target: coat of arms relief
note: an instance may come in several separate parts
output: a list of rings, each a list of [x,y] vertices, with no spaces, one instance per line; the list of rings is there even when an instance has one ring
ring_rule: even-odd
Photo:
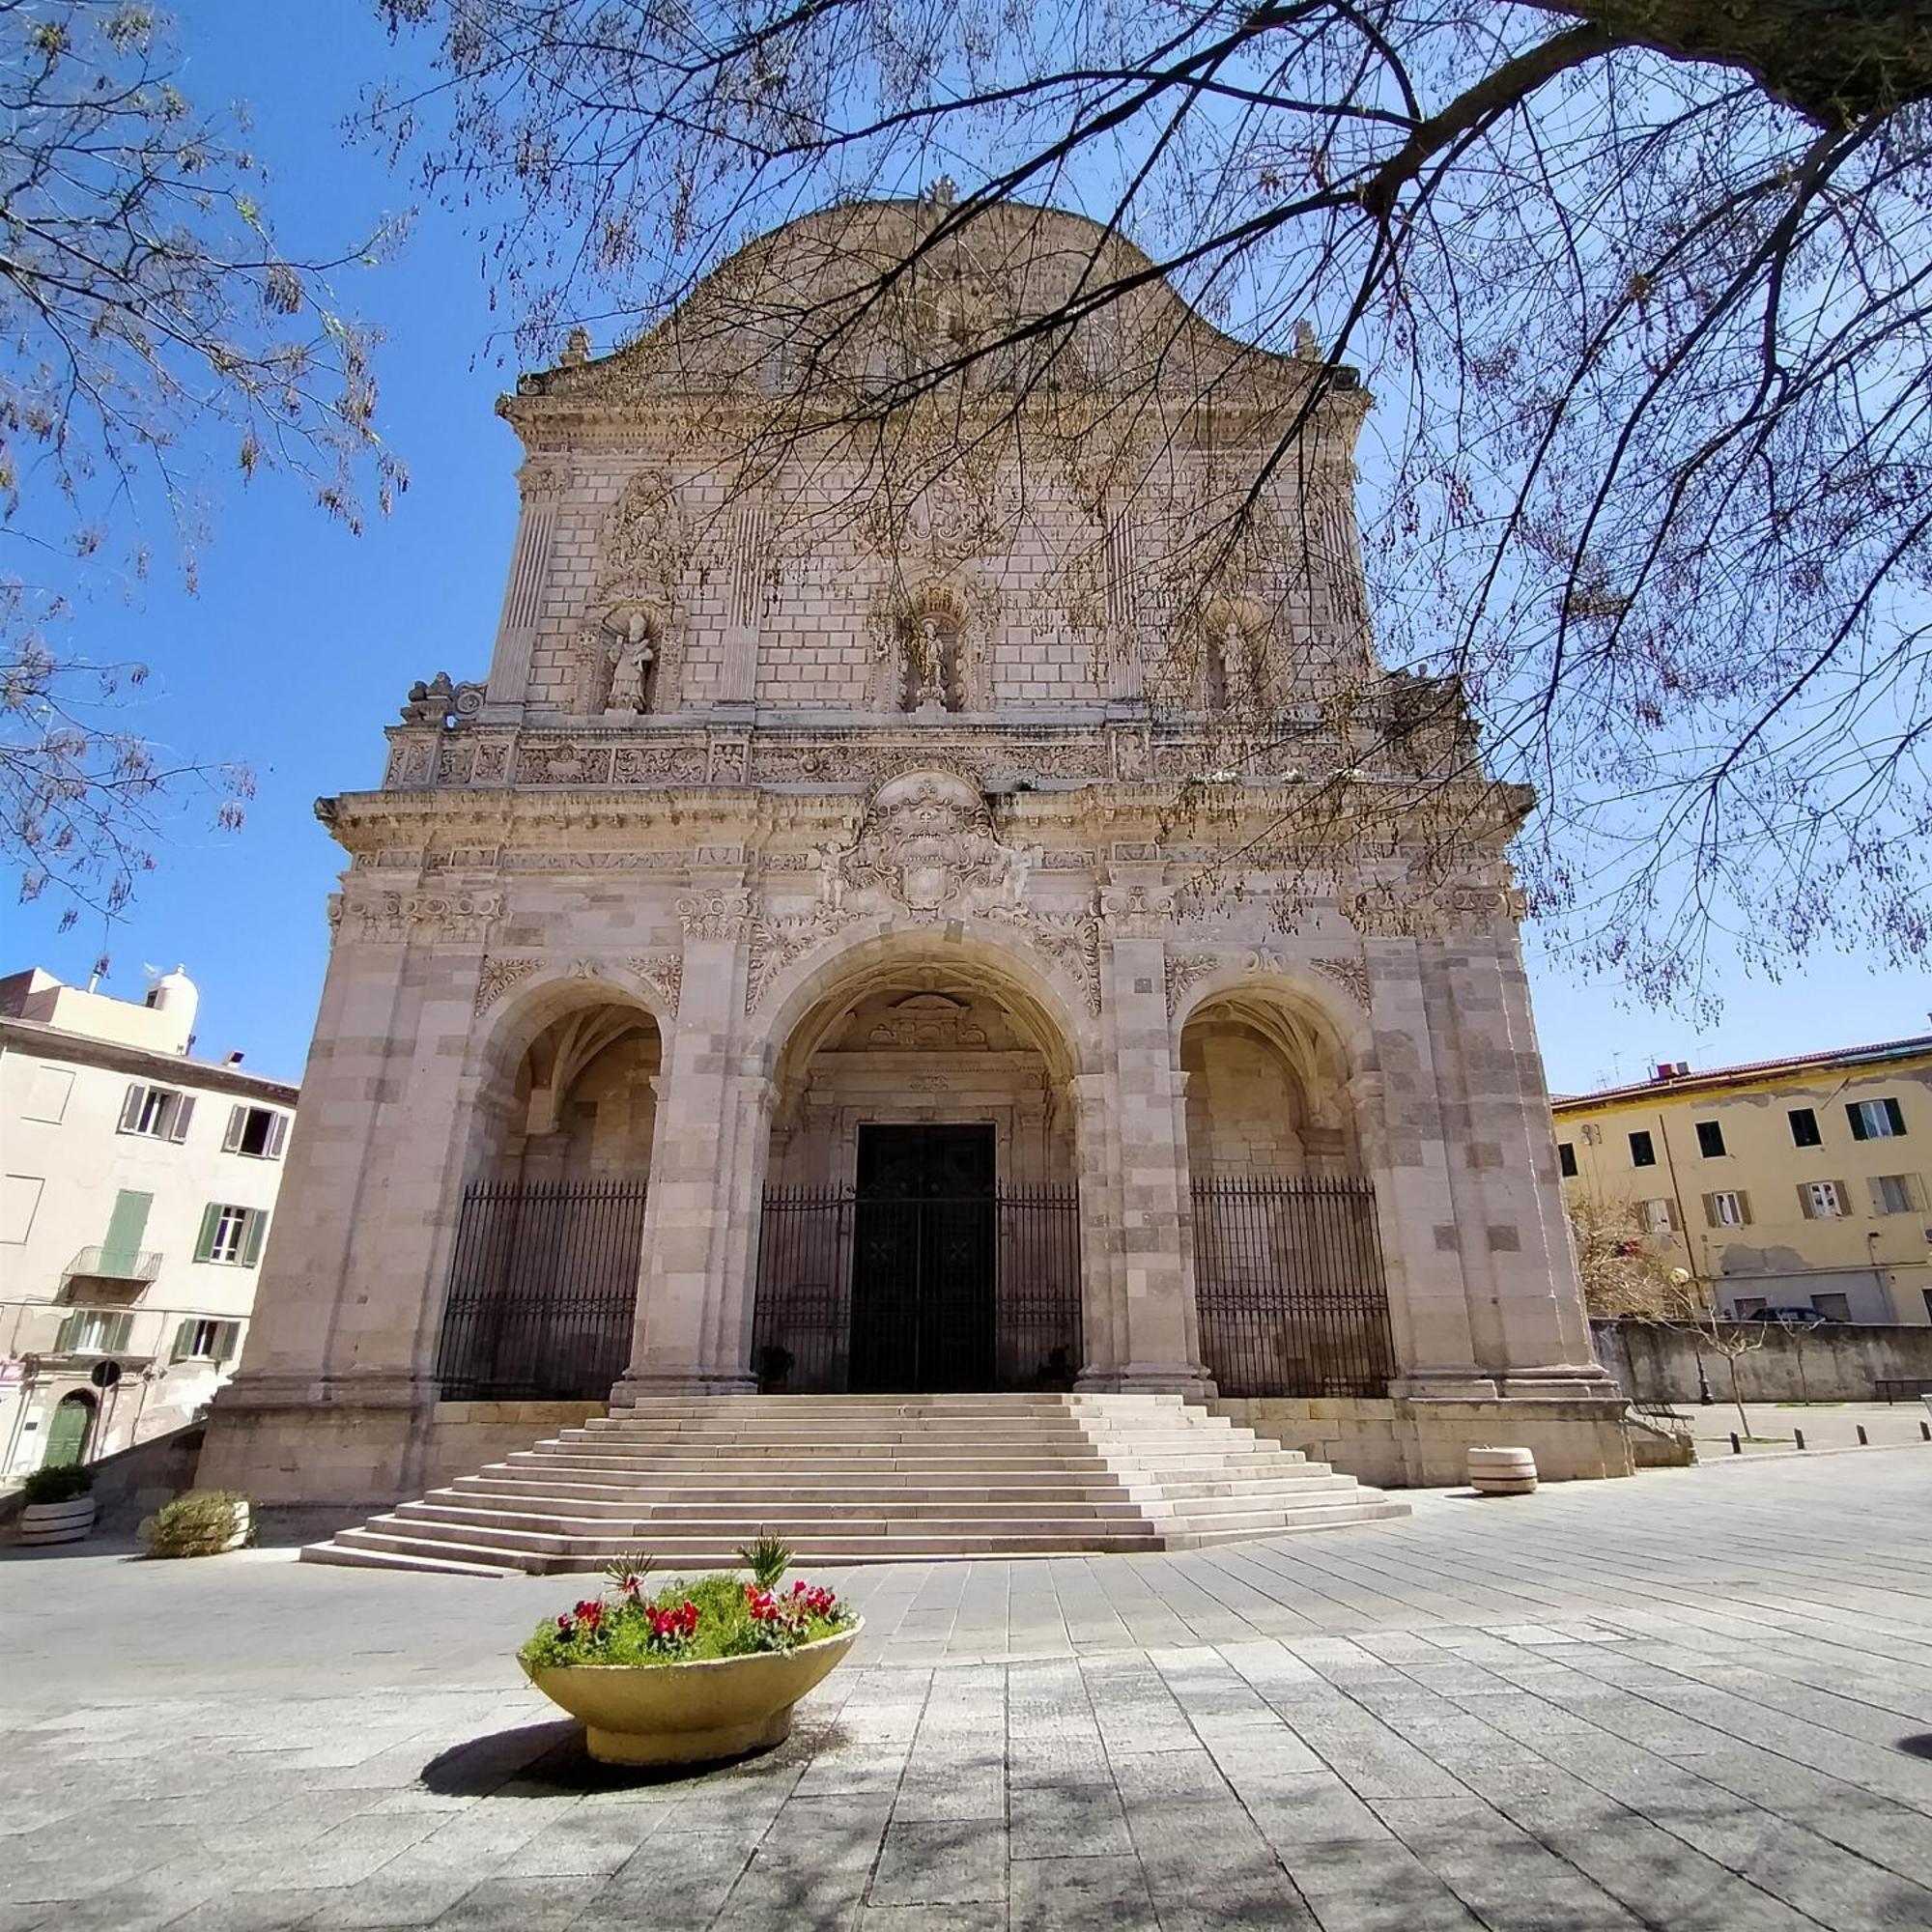
[[[1073,980],[1090,1013],[1099,1009],[1099,927],[1091,913],[1054,915],[1033,907],[1026,893],[1040,857],[1037,847],[1011,845],[1000,838],[985,800],[974,783],[955,773],[925,769],[891,778],[872,794],[857,835],[848,845],[828,844],[810,855],[810,869],[817,881],[816,902],[808,913],[756,921],[745,1006],[754,1009],[782,969],[847,925],[886,913],[897,921],[924,925],[968,915],[1009,925]]]

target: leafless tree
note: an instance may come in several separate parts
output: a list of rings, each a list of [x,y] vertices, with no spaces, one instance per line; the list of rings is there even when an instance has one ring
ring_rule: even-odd
[[[208,523],[200,486],[217,455],[243,476],[277,469],[306,481],[327,512],[356,525],[369,488],[384,507],[403,473],[376,436],[370,334],[336,311],[327,276],[347,262],[367,260],[391,238],[379,234],[338,261],[293,260],[276,247],[259,198],[261,174],[242,126],[198,112],[176,84],[177,56],[164,19],[134,0],[0,0],[0,541],[11,554],[0,556],[0,849],[29,899],[50,887],[68,895],[67,920],[85,904],[112,915],[126,903],[171,801],[185,789],[207,799],[218,823],[239,823],[247,772],[174,756],[134,729],[124,702],[147,676],[142,665],[102,663],[86,649],[83,591],[145,576],[151,544],[163,544],[189,576]]]
[[[1465,693],[1485,727],[1489,769],[1544,796],[1519,863],[1550,936],[1663,997],[1695,984],[1702,933],[1728,926],[1747,957],[1774,967],[1822,941],[1914,956],[1925,949],[1928,476],[1932,476],[1927,238],[1932,26],[1909,0],[1620,0],[1570,6],[1424,0],[992,4],[992,0],[377,0],[398,33],[435,36],[435,79],[375,99],[369,119],[450,201],[483,216],[498,296],[532,359],[552,359],[569,322],[643,332],[747,238],[827,202],[915,193],[942,170],[961,182],[915,254],[934,261],[990,209],[1029,200],[1081,209],[1147,253],[1101,248],[1056,316],[968,338],[915,392],[1027,347],[1048,368],[1060,329],[1131,302],[1158,275],[1242,339],[1287,351],[1312,317],[1331,382],[1359,367],[1381,398],[1364,466],[1371,598],[1384,662],[1442,678],[1417,690]],[[1242,497],[1257,509],[1307,423],[1296,410]],[[920,260],[879,268],[879,303],[909,289]],[[890,384],[866,395],[882,421],[915,393]]]

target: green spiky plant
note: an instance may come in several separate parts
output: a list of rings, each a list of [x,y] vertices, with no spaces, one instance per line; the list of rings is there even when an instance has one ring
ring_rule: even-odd
[[[613,1557],[606,1567],[604,1575],[608,1583],[618,1592],[639,1592],[653,1567],[654,1559],[649,1551],[637,1549]]]
[[[793,1552],[782,1541],[767,1532],[763,1532],[755,1539],[738,1549],[739,1559],[751,1572],[759,1589],[769,1591],[775,1588],[790,1565]]]

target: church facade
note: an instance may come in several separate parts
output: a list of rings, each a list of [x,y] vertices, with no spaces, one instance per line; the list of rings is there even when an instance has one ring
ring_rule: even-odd
[[[350,1508],[394,1499],[597,1404],[680,1394],[1075,1390],[1180,1392],[1379,1480],[1455,1480],[1464,1441],[1531,1441],[1550,1475],[1627,1472],[1615,1390],[1594,1361],[1569,1248],[1505,848],[1529,801],[1482,778],[1454,688],[1382,672],[1370,640],[1352,508],[1352,445],[1368,398],[1315,352],[1267,355],[1224,337],[1151,276],[1119,314],[1030,332],[1013,320],[1065,312],[1098,258],[1116,274],[1144,259],[1075,216],[1004,209],[948,235],[944,202],[871,204],[810,217],[749,248],[639,344],[600,358],[582,341],[500,405],[524,447],[521,519],[488,674],[412,686],[379,787],[317,806],[347,856],[321,1013],[246,1356],[213,1411],[202,1475],[273,1503]]]

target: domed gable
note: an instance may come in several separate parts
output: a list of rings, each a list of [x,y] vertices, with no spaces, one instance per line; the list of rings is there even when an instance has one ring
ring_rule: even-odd
[[[1298,402],[1317,379],[1355,415],[1364,402],[1352,369],[1326,372],[1311,349],[1284,356],[1231,339],[1188,307],[1142,250],[1081,214],[1002,203],[960,219],[950,206],[931,200],[867,202],[820,211],[749,243],[709,275],[667,321],[619,352],[524,377],[503,410],[512,419],[700,395],[859,394],[881,401],[946,383],[987,397],[1024,398],[1029,405],[1071,395],[1159,392],[1236,410]]]

